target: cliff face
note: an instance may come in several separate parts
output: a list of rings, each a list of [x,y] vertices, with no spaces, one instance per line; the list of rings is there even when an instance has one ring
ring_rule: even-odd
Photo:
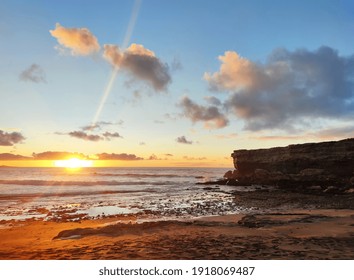
[[[237,172],[237,178],[263,176],[268,175],[268,177],[279,175],[285,176],[289,175],[310,176],[323,179],[325,176],[333,178],[349,179],[354,176],[354,138],[337,141],[292,145],[285,147],[280,147],[267,149],[247,150],[235,150],[232,154],[234,161],[234,165]]]

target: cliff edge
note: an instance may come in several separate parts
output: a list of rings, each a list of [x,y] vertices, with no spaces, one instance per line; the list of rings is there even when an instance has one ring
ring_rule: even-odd
[[[228,179],[234,179],[241,183],[272,184],[279,184],[300,183],[303,185],[314,185],[327,186],[336,185],[347,186],[354,185],[354,137],[346,140],[315,143],[311,143],[292,145],[267,149],[245,150],[235,150],[231,155],[234,161],[235,171],[226,173],[224,177]]]

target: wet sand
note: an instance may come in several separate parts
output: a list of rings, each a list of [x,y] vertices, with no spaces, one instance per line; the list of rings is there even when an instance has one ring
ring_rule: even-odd
[[[334,198],[329,196],[307,195],[277,192],[267,195],[259,193],[235,193],[235,200],[244,205],[254,205],[254,213],[207,217],[191,220],[150,222],[140,223],[132,216],[124,218],[107,218],[95,220],[86,220],[79,222],[46,222],[42,221],[8,222],[2,224],[0,230],[0,259],[161,259],[331,259],[354,259],[354,205],[350,203],[353,198],[352,194]]]

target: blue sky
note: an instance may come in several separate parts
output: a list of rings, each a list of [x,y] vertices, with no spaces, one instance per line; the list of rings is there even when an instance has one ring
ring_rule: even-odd
[[[98,120],[108,123],[99,130],[83,131],[82,127],[91,123],[111,75],[114,64],[103,57],[104,45],[111,44],[121,46],[125,37],[135,1],[0,1],[0,80],[1,111],[0,128],[3,139],[0,152],[30,156],[33,152],[58,151],[80,152],[89,155],[104,153],[116,154],[129,153],[145,158],[136,165],[197,165],[224,166],[233,165],[228,156],[236,148],[257,148],[352,137],[354,133],[352,122],[354,104],[353,77],[354,4],[350,1],[174,1],[142,0],[128,46],[138,44],[154,53],[154,63],[171,79],[158,91],[151,83],[155,77],[146,78],[145,74],[153,70],[129,64],[129,58],[120,70]],[[62,45],[49,31],[55,30],[58,22],[65,30],[86,28],[98,42],[100,49],[87,55],[73,55],[70,48]],[[70,135],[74,130],[101,137],[94,141]],[[104,132],[117,133],[122,136],[107,139],[102,136]],[[25,139],[11,141],[14,132],[21,134]],[[208,103],[205,97],[216,97],[219,104]],[[183,136],[192,144],[182,143],[175,140]],[[224,57],[224,64],[229,70],[223,72],[220,57]],[[333,63],[333,71],[322,70]],[[163,160],[146,160],[152,155]],[[281,108],[280,101],[292,103]],[[285,64],[290,67],[285,70],[279,66]],[[26,70],[30,78],[21,76]],[[305,104],[313,105],[313,113]],[[42,77],[36,82],[32,75]],[[226,50],[233,54],[226,58]],[[319,51],[323,45],[329,48]],[[301,75],[311,72],[310,77]],[[302,84],[295,82],[300,77]],[[166,159],[166,154],[174,154]]]

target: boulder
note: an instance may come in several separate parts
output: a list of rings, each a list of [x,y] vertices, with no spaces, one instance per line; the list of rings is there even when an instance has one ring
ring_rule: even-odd
[[[227,179],[232,179],[233,177],[232,178],[233,174],[233,171],[230,170],[226,172],[223,177]]]
[[[226,172],[223,177],[226,179],[236,179],[238,177],[238,173],[237,170],[233,170],[233,171],[230,170]]]

